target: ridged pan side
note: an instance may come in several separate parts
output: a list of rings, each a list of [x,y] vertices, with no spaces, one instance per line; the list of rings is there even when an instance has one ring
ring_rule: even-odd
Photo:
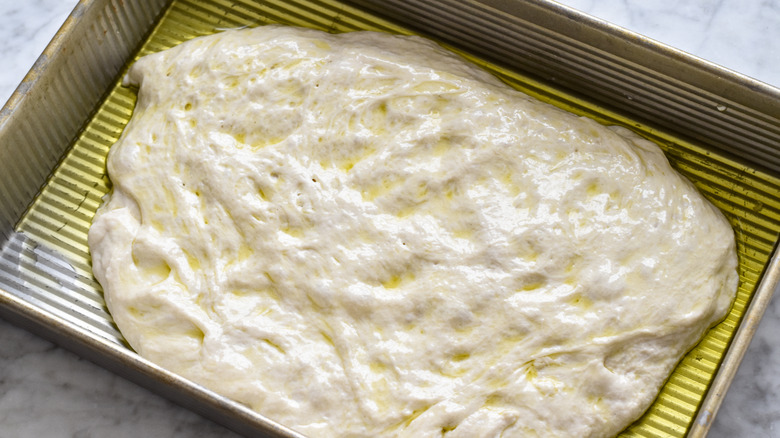
[[[406,2],[387,15],[399,20],[407,14],[439,14],[429,30],[439,29],[446,38],[438,38],[520,90],[568,110],[610,124],[621,124],[660,144],[674,167],[691,179],[704,194],[725,213],[735,230],[740,260],[740,283],[738,296],[727,318],[708,333],[704,340],[683,359],[646,415],[624,432],[623,436],[680,437],[686,434],[753,295],[780,232],[780,179],[772,169],[778,150],[771,143],[777,127],[772,118],[736,100],[726,100],[597,49],[575,45],[568,49],[568,40],[542,27],[516,20],[503,24],[504,15],[492,16],[482,8],[470,15],[442,0],[438,10],[420,2]],[[21,125],[18,135],[40,145],[18,152],[36,165],[35,175],[25,179],[27,168],[22,166],[0,184],[0,194],[20,204],[2,220],[14,223],[25,207],[29,207],[13,231],[8,233],[0,261],[0,287],[88,331],[120,345],[125,345],[104,305],[101,289],[92,276],[86,235],[94,213],[110,186],[105,174],[105,156],[129,120],[135,101],[134,91],[120,86],[121,74],[113,73],[104,100],[90,118],[82,110],[62,124],[84,126],[77,135],[64,128],[44,129],[46,115],[15,122]],[[174,0],[136,54],[122,52],[109,41],[108,50],[125,59],[124,68],[140,56],[169,48],[184,41],[224,29],[278,23],[309,27],[334,32],[361,30],[412,33],[408,28],[332,0],[270,0],[266,1]],[[697,133],[709,127],[724,139],[738,138],[740,148],[754,147],[755,156],[747,157],[699,135],[680,135],[677,129],[669,129],[663,108],[668,102],[670,111],[686,115]],[[106,29],[120,39],[133,29],[133,19],[126,16],[106,16],[92,27],[96,33]],[[509,49],[517,43],[541,58],[523,58],[501,63],[487,61],[518,55]],[[79,100],[89,87],[81,85],[71,90],[57,91],[56,101]],[[86,67],[72,66],[62,73],[80,81],[92,75]],[[571,69],[583,87],[577,93],[570,90],[573,79],[561,80],[559,75]],[[643,104],[654,109],[640,120],[630,115]],[[51,168],[55,169],[31,205],[35,191]],[[558,59],[540,57],[545,50],[554,50]],[[463,29],[460,20],[474,20],[473,28]],[[643,99],[657,89],[659,102]],[[710,108],[704,118],[695,112],[701,106]],[[612,87],[628,90],[620,99]],[[54,166],[69,143],[68,153]],[[588,68],[575,67],[584,58]],[[470,44],[454,44],[459,37]],[[98,62],[85,54],[84,62]],[[415,20],[404,20],[413,29]],[[754,159],[766,165],[748,164]],[[453,18],[449,28],[444,17]],[[89,99],[83,98],[82,106],[88,106]]]
[[[153,22],[165,0],[126,2],[120,0],[88,1],[82,0],[78,5],[0,112],[0,207],[0,246],[8,239],[14,226],[46,180],[125,63],[147,32],[149,23]],[[72,32],[72,37],[66,40],[62,35]],[[57,76],[45,73],[56,70]],[[83,22],[91,23],[87,26],[76,25]]]

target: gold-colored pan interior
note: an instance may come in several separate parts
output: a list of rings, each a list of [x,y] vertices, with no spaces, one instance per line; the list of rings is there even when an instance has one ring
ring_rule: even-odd
[[[620,436],[681,437],[687,434],[739,325],[772,253],[780,228],[780,179],[776,173],[745,162],[737,157],[636,120],[543,81],[487,61],[478,54],[461,51],[463,55],[492,72],[517,89],[575,113],[593,118],[603,123],[624,125],[660,145],[675,168],[691,180],[712,203],[722,210],[734,228],[738,246],[740,283],[737,297],[726,319],[712,329],[700,343],[684,357],[647,413]],[[97,335],[121,346],[126,346],[106,309],[100,288],[91,273],[87,234],[93,215],[110,186],[105,170],[106,155],[131,117],[135,101],[135,91],[121,86],[121,72],[91,116],[16,225],[4,247],[0,264],[0,289],[16,295]],[[195,37],[214,33],[226,29],[277,23],[308,27],[333,32],[368,30],[408,34],[413,30],[334,0],[270,0],[262,2],[215,0],[175,0],[169,5],[136,53],[127,62],[125,69],[138,57],[163,50]]]

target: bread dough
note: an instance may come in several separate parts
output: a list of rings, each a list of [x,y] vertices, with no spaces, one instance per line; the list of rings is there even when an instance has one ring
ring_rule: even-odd
[[[136,61],[125,80],[140,87],[135,113],[107,160],[114,191],[100,208],[88,235],[95,275],[103,287],[108,307],[123,335],[140,355],[301,432],[316,437],[502,437],[608,436],[617,434],[646,410],[676,363],[729,308],[738,282],[733,231],[721,213],[670,167],[659,147],[622,128],[609,128],[532,99],[440,47],[422,38],[363,32],[335,35],[291,27],[267,26],[199,38]]]

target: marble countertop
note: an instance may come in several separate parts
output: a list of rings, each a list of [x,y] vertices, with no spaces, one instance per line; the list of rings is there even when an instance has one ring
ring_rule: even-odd
[[[229,437],[237,435],[197,415],[175,405],[97,366],[0,319],[0,437],[191,437]],[[563,3],[780,88],[780,0],[665,0],[648,2],[639,0],[562,0]],[[780,297],[775,296],[767,311],[711,430],[709,437],[780,437],[780,321]],[[0,71],[0,106],[4,103],[74,6],[76,0],[0,0],[0,59],[4,66]]]

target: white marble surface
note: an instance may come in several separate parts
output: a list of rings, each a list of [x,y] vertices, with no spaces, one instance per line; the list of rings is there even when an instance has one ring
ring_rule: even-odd
[[[20,329],[0,320],[0,438],[13,437],[229,437],[234,434],[137,386]],[[773,85],[780,86],[780,0],[564,0],[563,3]],[[780,297],[771,304],[713,426],[709,437],[780,437]],[[77,2],[73,0],[0,0],[0,104],[4,103]]]

